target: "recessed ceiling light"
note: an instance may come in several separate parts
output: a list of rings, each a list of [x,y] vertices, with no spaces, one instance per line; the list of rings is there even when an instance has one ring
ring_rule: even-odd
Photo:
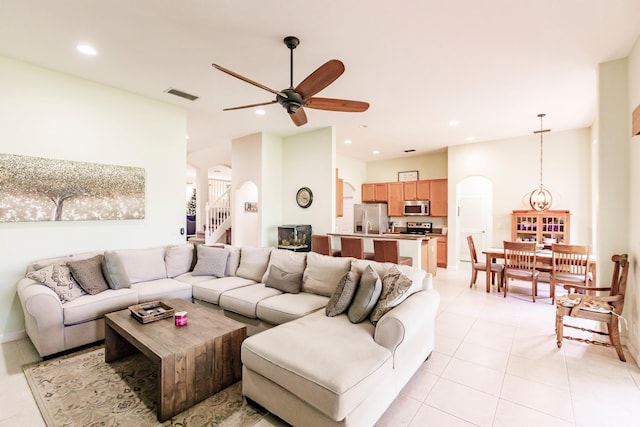
[[[381,154],[380,153],[380,151],[379,150],[375,150],[371,153],[375,155]]]
[[[450,126],[458,126],[460,123],[460,121],[458,120],[451,120],[449,123]]]
[[[344,143],[347,144],[351,144],[352,142],[352,140],[348,139],[344,140]]]
[[[255,112],[256,115],[266,115],[266,111],[262,109],[257,109]]]
[[[187,134],[186,137],[187,141],[189,138],[189,136]]]
[[[87,55],[95,56],[97,53],[97,51],[92,47],[88,45],[82,44],[81,45],[77,45],[77,50]]]
[[[464,139],[467,141],[474,141],[475,139],[475,137],[471,136],[469,136]]]

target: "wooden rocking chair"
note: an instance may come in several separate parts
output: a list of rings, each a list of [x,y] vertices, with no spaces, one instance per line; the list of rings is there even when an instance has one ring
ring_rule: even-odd
[[[614,347],[620,360],[626,362],[621,345],[618,325],[618,321],[623,309],[629,264],[627,254],[613,255],[614,269],[610,287],[592,287],[566,283],[563,287],[571,293],[557,299],[556,322],[557,346],[561,348],[563,338],[570,339],[591,344]],[[565,316],[588,319],[606,323],[608,333],[580,327],[563,323]],[[568,327],[609,337],[610,343],[582,338],[567,336],[563,336],[563,327]],[[591,294],[598,291],[609,291],[609,296],[598,296]],[[570,291],[581,291],[585,294],[575,293]]]

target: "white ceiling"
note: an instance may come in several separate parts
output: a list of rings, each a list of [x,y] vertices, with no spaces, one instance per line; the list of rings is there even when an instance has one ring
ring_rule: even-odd
[[[260,131],[286,135],[335,124],[339,153],[364,160],[402,157],[406,148],[423,153],[466,142],[469,135],[480,141],[527,135],[539,127],[538,113],[546,112],[545,125],[555,131],[591,126],[595,117],[598,63],[627,56],[640,34],[640,0],[407,0],[382,2],[338,0],[310,1],[279,0],[259,1],[237,0],[0,0],[0,54],[181,106],[188,110],[188,152],[215,147],[220,150],[220,163],[230,163],[230,140]],[[343,75],[317,96],[368,101],[372,105],[365,113],[343,113],[306,109],[309,124],[297,129],[278,104],[265,107],[267,115],[257,116],[252,109],[222,112],[223,108],[273,100],[271,94],[211,68],[214,62],[279,91],[289,86],[289,52],[281,40],[288,35],[295,35],[302,41],[294,53],[294,86],[328,59],[341,59],[347,68]],[[172,87],[201,97],[193,103],[165,93]],[[75,48],[80,42],[93,45],[99,53],[93,58],[81,54]],[[453,118],[461,122],[456,128],[448,125]],[[354,140],[350,146],[341,143],[344,139]]]

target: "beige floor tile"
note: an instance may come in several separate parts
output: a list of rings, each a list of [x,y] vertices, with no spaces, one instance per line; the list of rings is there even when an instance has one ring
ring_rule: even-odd
[[[405,395],[400,395],[385,412],[375,425],[377,427],[407,427],[421,406],[421,402]]]
[[[508,401],[501,399],[498,404],[493,427],[511,427],[515,426],[522,427],[573,427],[574,423],[557,418],[536,410]]]
[[[474,389],[443,378],[440,378],[425,400],[425,404],[440,410],[463,420],[481,427],[491,426],[497,405],[498,398]]]
[[[426,405],[422,405],[413,419],[409,426],[410,427],[474,427],[475,425],[447,413]]]
[[[290,427],[290,425],[279,418],[269,413],[257,423],[252,427]]]
[[[478,364],[454,358],[448,364],[441,377],[472,388],[497,397],[499,397],[504,377],[504,372],[488,368]]]
[[[507,374],[513,375],[521,378],[542,383],[551,386],[569,390],[569,378],[563,354],[561,353],[554,353],[548,357],[533,359],[511,354],[507,368]]]
[[[435,375],[440,375],[444,370],[451,359],[451,356],[446,355],[438,352],[437,351],[433,351],[430,357],[425,363],[425,369],[429,372]]]
[[[573,423],[573,408],[571,402],[571,395],[569,391],[547,385],[542,383],[521,378],[507,374],[503,386],[502,392],[500,398],[527,407]]]
[[[475,363],[491,369],[502,371],[504,372],[506,369],[509,353],[505,351],[501,351],[490,348],[483,345],[465,341],[460,346],[454,355],[455,358]]]
[[[432,374],[427,368],[426,364],[423,365],[413,376],[406,386],[402,389],[401,394],[405,395],[421,402],[423,402],[435,384],[439,376]]]

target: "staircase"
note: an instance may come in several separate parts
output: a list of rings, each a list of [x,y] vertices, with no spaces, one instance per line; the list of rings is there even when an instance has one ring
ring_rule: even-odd
[[[230,197],[231,181],[209,180],[209,203],[206,204],[205,211],[205,244],[210,245],[219,242],[226,233],[231,227],[231,202]]]

